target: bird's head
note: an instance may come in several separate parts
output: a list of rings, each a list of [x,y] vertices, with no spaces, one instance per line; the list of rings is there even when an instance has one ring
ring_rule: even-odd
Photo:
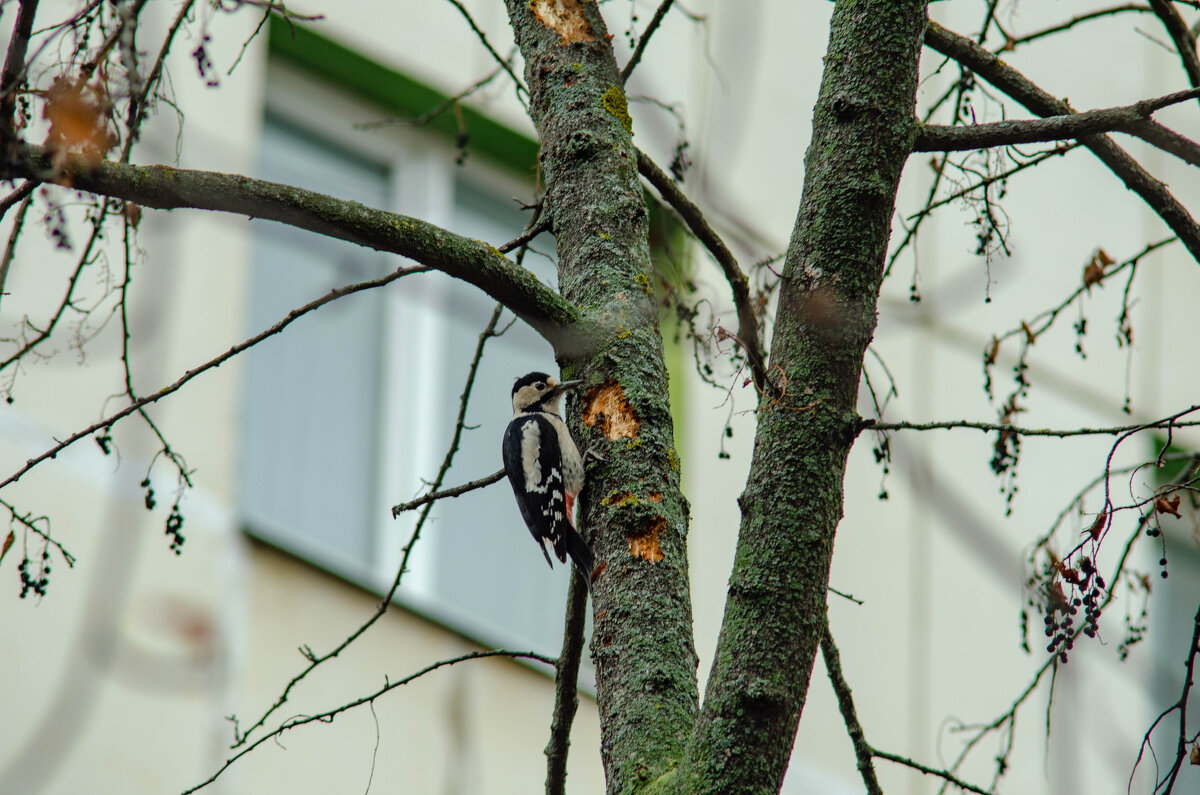
[[[580,385],[583,381],[559,381],[543,372],[532,372],[516,380],[512,392],[512,400],[514,413],[533,411],[544,411],[559,414],[559,402],[563,393]]]

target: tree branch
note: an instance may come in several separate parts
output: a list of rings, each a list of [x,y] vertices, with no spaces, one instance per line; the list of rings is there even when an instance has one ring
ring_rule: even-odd
[[[545,750],[547,761],[546,795],[563,795],[565,791],[566,765],[570,739],[570,731],[578,706],[578,675],[583,646],[588,588],[583,575],[577,568],[570,583],[567,601],[563,645],[555,673],[555,703],[551,727],[551,735]]]
[[[94,167],[81,157],[69,156],[61,168],[44,148],[28,145],[0,172],[0,179],[29,178],[50,181],[75,189],[122,199],[157,209],[193,208],[225,212],[274,221],[382,251],[398,254],[474,285],[513,311],[547,339],[560,354],[589,343],[580,312],[530,273],[511,262],[488,243],[467,238],[415,218],[370,208],[357,202],[338,199],[312,191],[242,176],[157,166],[123,165],[106,161]]]
[[[391,510],[393,518],[397,518],[400,514],[444,498],[452,498],[493,484],[505,478],[505,472],[503,469],[488,476],[454,487],[432,492],[414,500],[393,506]]]
[[[13,115],[16,104],[17,87],[25,78],[25,59],[39,0],[20,0],[18,12],[0,78],[0,124],[0,140],[14,134]]]
[[[1136,125],[1127,132],[1141,139],[1167,153],[1175,156],[1193,166],[1200,167],[1200,144],[1151,119]]]
[[[863,429],[883,431],[914,430],[920,431],[961,428],[974,429],[986,432],[998,431],[1025,436],[1046,436],[1063,438],[1075,436],[1102,435],[1117,435],[1129,432],[1168,427],[1188,427],[1200,425],[1200,420],[1179,422],[1173,421],[1175,417],[1200,409],[1200,405],[1191,407],[1171,416],[1153,422],[1109,427],[1055,429],[1049,428],[1028,428],[1002,423],[981,422],[962,420],[921,423],[899,422],[878,422],[867,420],[863,422]]]
[[[761,393],[772,389],[766,371],[757,318],[750,293],[747,277],[726,245],[708,223],[700,209],[679,189],[676,183],[639,149],[637,153],[639,171],[658,191],[660,195],[681,217],[695,236],[714,257],[731,288],[739,322],[738,341],[746,354],[756,386]]]
[[[328,652],[317,656],[307,645],[301,648],[302,653],[309,663],[301,672],[290,679],[275,702],[245,731],[240,730],[236,716],[230,718],[234,725],[234,748],[247,744],[251,734],[265,725],[270,716],[288,701],[292,690],[316,668],[329,660],[337,657],[371,627],[388,609],[408,568],[409,559],[432,509],[432,501],[425,501],[425,508],[421,513],[405,546],[390,588],[369,618]],[[436,493],[452,465],[460,445],[469,400],[483,355],[484,348],[489,339],[500,334],[495,331],[501,314],[501,307],[497,306],[479,337],[460,398],[458,413],[451,440],[438,472],[432,481],[432,488]]]
[[[1045,92],[999,58],[970,40],[946,29],[930,20],[925,33],[925,44],[938,52],[959,62],[1039,116],[1060,116],[1072,113],[1068,105]],[[1137,193],[1181,240],[1195,259],[1200,263],[1200,228],[1184,206],[1176,200],[1164,184],[1150,175],[1127,153],[1105,135],[1088,135],[1080,139],[1127,187]]]
[[[401,268],[386,276],[336,289],[302,307],[291,311],[284,319],[262,332],[239,343],[220,355],[188,371],[174,383],[140,399],[133,403],[59,442],[43,453],[29,460],[19,469],[0,483],[0,489],[15,482],[25,474],[43,461],[55,458],[58,454],[78,441],[104,428],[110,427],[123,418],[174,393],[195,377],[222,364],[243,351],[280,332],[298,318],[334,300],[356,292],[382,286],[403,276],[432,270],[429,266]]]
[[[982,795],[993,795],[989,790],[985,790],[962,780],[948,771],[932,768],[908,758],[876,749],[872,749],[872,755],[877,758],[884,759],[913,769],[927,775],[933,775],[965,791]]]
[[[1148,99],[1126,106],[1052,116],[1040,119],[1004,121],[965,126],[924,125],[919,130],[913,151],[956,151],[1075,138],[1107,132],[1120,131],[1146,138],[1142,133],[1152,113],[1164,107],[1200,97],[1200,87],[1152,99]],[[1200,146],[1192,143],[1190,152],[1180,152],[1177,145],[1170,151],[1193,165],[1200,165]],[[1160,135],[1165,128],[1159,125],[1151,135]]]
[[[15,255],[17,243],[24,229],[24,223],[28,209],[32,202],[32,187],[27,192],[23,188],[35,184],[27,180],[14,194],[25,193],[21,201],[0,262],[0,303],[6,293],[4,289],[10,268]]]
[[[1191,641],[1185,661],[1185,676],[1180,699],[1158,715],[1146,732],[1140,745],[1138,755],[1130,775],[1130,784],[1148,747],[1153,754],[1151,735],[1160,723],[1174,711],[1179,710],[1179,726],[1175,758],[1166,776],[1160,781],[1156,779],[1155,794],[1162,788],[1163,795],[1167,795],[1171,792],[1187,752],[1187,745],[1189,741],[1186,718],[1190,691],[1193,685],[1196,658],[1200,648],[1200,608],[1198,608],[1194,621]]]
[[[181,795],[189,795],[212,783],[235,762],[268,740],[279,737],[289,730],[314,722],[330,723],[337,715],[364,704],[370,704],[387,693],[438,669],[466,661],[491,657],[506,657],[514,659],[530,659],[553,666],[557,663],[552,658],[530,651],[491,650],[473,652],[456,657],[436,662],[412,674],[394,682],[385,680],[385,685],[372,693],[318,714],[298,716],[286,720],[275,730],[259,738],[227,759],[213,775],[195,786],[184,791]]]
[[[1197,40],[1173,4],[1167,0],[1149,0],[1151,7],[1163,24],[1171,38],[1180,57],[1185,72],[1192,86],[1200,86],[1200,55],[1197,51]]]
[[[839,707],[855,751],[857,765],[869,795],[882,795],[882,791],[875,772],[872,760],[872,749],[865,739],[865,735],[857,715],[850,688],[845,679],[841,668],[839,651],[827,626],[821,642],[821,648],[827,672],[838,700]]]
[[[553,220],[560,292],[567,300],[617,324],[576,361],[559,362],[565,377],[583,380],[589,386],[572,399],[569,421],[578,437],[607,454],[587,466],[587,487],[580,501],[580,524],[588,529],[593,554],[604,566],[591,596],[595,629],[591,643],[601,728],[600,752],[610,791],[631,791],[668,772],[678,760],[698,706],[686,545],[688,510],[680,488],[661,332],[654,292],[646,193],[634,166],[637,156],[620,73],[600,7],[595,3],[505,0],[515,39],[524,57],[530,115],[538,134],[546,216]],[[634,505],[592,498],[611,493],[644,493],[652,481],[657,497]],[[644,554],[630,554],[631,537],[652,539]],[[609,420],[622,415],[631,419],[629,425]]]
[[[675,0],[662,0],[642,34],[639,38],[636,47],[629,60],[622,69],[620,73],[622,84],[625,84],[643,56],[645,50],[652,36],[659,26]]]
[[[522,93],[528,95],[528,91],[521,79],[516,75],[507,61],[501,57],[492,46],[469,12],[459,0],[447,0],[455,7],[464,18],[482,44],[496,62],[510,77],[514,82],[519,99]]]
[[[1006,41],[999,51],[1010,51],[1023,44],[1048,36],[1068,30],[1081,23],[1127,12],[1151,13],[1150,7],[1142,4],[1126,3],[1077,15],[1063,22],[1016,37],[1012,36],[1001,28],[1001,32],[1005,35]]]

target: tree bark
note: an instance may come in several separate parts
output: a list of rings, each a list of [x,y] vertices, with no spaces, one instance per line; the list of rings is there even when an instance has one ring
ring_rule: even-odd
[[[584,415],[576,438],[603,453],[603,461],[588,463],[587,486],[581,500],[581,527],[596,555],[591,651],[596,668],[603,757],[609,793],[631,792],[676,766],[699,708],[686,550],[687,506],[681,495],[665,364],[653,292],[646,209],[622,82],[606,29],[595,4],[564,0],[505,0],[525,66],[531,115],[538,132],[546,206],[557,242],[560,293],[600,330],[584,346],[555,350],[566,375],[585,380],[584,394],[571,407],[570,416]]]
[[[672,790],[690,793],[775,793],[781,786],[826,620],[826,591],[834,533],[842,513],[843,479],[848,452],[859,428],[856,399],[864,352],[876,326],[876,307],[899,176],[916,134],[914,114],[918,58],[925,22],[925,0],[839,0],[834,10],[821,88],[814,113],[813,138],[806,157],[802,199],[785,262],[768,372],[783,397],[761,404],[749,483],[740,500],[743,516],[722,629],[702,712]]]

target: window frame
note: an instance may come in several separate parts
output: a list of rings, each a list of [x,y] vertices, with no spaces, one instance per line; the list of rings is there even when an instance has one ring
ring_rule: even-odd
[[[454,195],[458,181],[468,182],[484,194],[500,198],[530,193],[529,179],[520,179],[536,162],[536,143],[469,109],[463,109],[461,116],[471,130],[470,156],[465,169],[455,163],[460,151],[436,122],[421,127],[399,125],[366,131],[354,127],[352,122],[368,122],[389,116],[412,116],[421,113],[420,102],[436,105],[444,98],[434,91],[299,27],[294,37],[280,34],[280,24],[271,28],[261,115],[265,125],[270,117],[379,165],[389,174],[387,209],[451,228],[458,209]],[[379,410],[376,418],[382,439],[373,490],[391,504],[406,498],[403,484],[416,484],[436,471],[436,463],[443,459],[447,428],[432,427],[401,453],[393,442],[412,432],[411,416],[437,416],[436,407],[420,403],[436,399],[430,391],[412,390],[410,374],[446,370],[437,366],[438,328],[449,319],[435,307],[404,302],[404,290],[385,290]],[[394,520],[385,509],[374,512],[369,530],[373,552],[365,567],[349,564],[314,541],[304,531],[247,527],[249,534],[351,583],[384,595],[390,588],[410,537],[412,522]],[[437,561],[450,552],[439,548],[436,526],[423,531],[423,540],[415,546],[396,598],[399,604],[481,644],[527,648],[530,644],[518,625],[501,625],[447,601],[437,586]],[[563,580],[564,599],[547,602],[544,623],[551,630],[535,644],[548,653],[556,653],[567,580],[560,569],[545,576]],[[404,413],[389,409],[399,394],[417,399]],[[416,97],[415,102],[381,104],[380,99],[397,93]],[[580,685],[591,689],[592,673],[585,662]],[[457,132],[455,114],[444,114],[444,119]],[[347,72],[362,81],[353,87],[347,83]],[[553,356],[547,344],[546,367],[553,367]],[[501,152],[506,156],[502,163],[489,158]],[[542,564],[532,543],[527,551]],[[494,397],[476,394],[476,402]],[[457,378],[455,366],[448,379]]]

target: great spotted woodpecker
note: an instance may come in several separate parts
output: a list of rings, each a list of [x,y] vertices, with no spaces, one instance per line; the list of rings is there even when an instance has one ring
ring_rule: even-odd
[[[535,540],[539,542],[548,564],[552,565],[547,549],[548,541],[558,559],[565,564],[568,553],[583,576],[590,590],[594,559],[589,547],[574,527],[573,512],[575,500],[584,485],[584,470],[582,458],[560,414],[559,404],[563,393],[580,385],[580,381],[558,381],[545,373],[534,372],[517,379],[512,390],[513,417],[504,434],[502,448],[504,466],[523,518]]]

